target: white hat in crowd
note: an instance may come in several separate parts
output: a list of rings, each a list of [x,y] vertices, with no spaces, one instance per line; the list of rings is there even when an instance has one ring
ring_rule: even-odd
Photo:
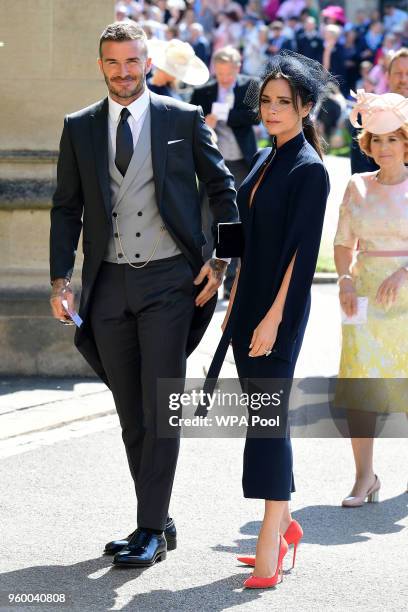
[[[177,39],[173,39],[169,41],[164,41],[156,39],[150,39],[148,42],[148,50],[149,56],[152,60],[153,65],[181,81],[187,84],[195,86],[201,85],[207,82],[209,78],[209,71],[206,65],[196,56],[194,51],[190,44]]]

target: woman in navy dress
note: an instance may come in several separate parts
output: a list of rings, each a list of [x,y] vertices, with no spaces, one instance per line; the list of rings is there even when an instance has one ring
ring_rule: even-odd
[[[287,400],[310,309],[310,294],[319,248],[329,185],[328,175],[322,161],[322,153],[310,113],[321,97],[331,76],[320,64],[292,52],[281,52],[272,60],[258,95],[259,112],[263,123],[275,144],[257,152],[249,174],[240,187],[237,200],[245,238],[245,249],[236,277],[223,327],[223,336],[214,358],[209,376],[213,376],[223,359],[226,348],[231,340],[238,374],[244,391],[270,392],[284,391],[280,408],[282,423],[278,434],[262,434],[259,428],[249,427],[244,451],[243,490],[245,497],[265,500],[265,513],[258,539],[255,558],[240,557],[241,561],[255,567],[253,574],[243,585],[250,588],[261,588],[276,585],[280,580],[282,559],[290,543],[297,547],[303,532],[299,524],[291,518],[288,502],[295,488],[292,471],[292,451],[287,420]],[[277,409],[270,406],[257,411],[260,416],[271,417]],[[283,379],[277,387],[275,379]]]

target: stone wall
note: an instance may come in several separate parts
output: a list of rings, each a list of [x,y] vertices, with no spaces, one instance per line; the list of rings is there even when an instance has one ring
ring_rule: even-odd
[[[55,181],[58,144],[65,115],[88,105],[107,95],[97,64],[99,34],[107,24],[114,20],[114,0],[0,0],[0,90],[0,256],[0,375],[91,375],[91,371],[72,344],[73,329],[62,326],[50,317],[48,257],[49,212]],[[79,252],[76,267],[76,287],[79,292],[78,280],[82,257]]]

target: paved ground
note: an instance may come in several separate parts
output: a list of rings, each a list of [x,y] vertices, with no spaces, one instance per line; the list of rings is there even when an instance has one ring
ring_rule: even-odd
[[[243,439],[183,439],[171,510],[179,529],[179,547],[161,564],[144,571],[113,569],[109,559],[100,555],[105,541],[127,533],[135,527],[135,505],[112,397],[101,382],[81,380],[16,379],[0,381],[0,610],[30,610],[34,608],[9,606],[6,593],[65,593],[69,603],[62,608],[80,612],[111,610],[161,611],[283,610],[290,611],[401,611],[407,609],[408,584],[407,537],[407,441],[401,438],[376,440],[376,469],[382,480],[381,502],[350,511],[339,507],[339,502],[350,489],[354,472],[349,440],[293,437],[297,491],[292,502],[293,514],[304,526],[305,535],[295,570],[286,573],[283,584],[269,591],[244,591],[241,584],[249,572],[235,561],[236,553],[253,553],[263,505],[257,500],[243,500],[240,486]],[[340,345],[340,323],[335,285],[314,285],[311,315],[296,373],[297,377],[332,376],[337,373]],[[327,210],[322,249],[330,254],[340,203],[349,174],[348,159],[327,158],[332,188]],[[226,309],[222,302],[201,345],[189,361],[188,377],[201,378],[207,369],[220,334],[220,325]],[[225,377],[237,376],[230,353],[221,374]],[[40,606],[39,610],[61,610],[61,605]]]
[[[30,610],[27,606],[18,608],[7,605],[4,599],[6,592],[65,593],[70,602],[65,609],[81,612],[109,610],[162,611],[281,610],[297,612],[322,610],[399,611],[407,609],[408,584],[407,539],[407,444],[405,439],[383,439],[376,441],[376,469],[382,480],[381,502],[350,511],[339,507],[339,501],[349,491],[354,474],[349,441],[341,439],[293,439],[297,492],[293,497],[294,516],[303,524],[305,535],[295,570],[286,573],[284,583],[269,591],[245,591],[241,584],[249,572],[235,561],[236,553],[253,553],[262,509],[261,501],[243,499],[240,486],[243,440],[183,439],[171,510],[179,529],[179,546],[164,562],[144,571],[115,569],[101,553],[105,541],[134,529],[135,506],[119,429],[110,395],[100,383],[89,381],[2,381],[0,400],[0,458],[1,486],[0,591],[5,610]],[[335,286],[314,286],[311,318],[297,370],[297,377],[335,375],[339,356],[339,320]],[[203,342],[189,365],[190,376],[201,376],[219,336],[225,305],[221,303]],[[231,355],[224,369],[224,376],[235,376]],[[39,610],[60,610],[58,606],[41,606]]]

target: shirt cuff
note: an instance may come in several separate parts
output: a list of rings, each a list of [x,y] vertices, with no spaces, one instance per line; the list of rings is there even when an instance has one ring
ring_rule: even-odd
[[[217,257],[216,254],[216,250],[214,249],[212,256],[213,258],[226,262],[228,264],[232,263],[231,262],[231,258],[227,258]]]

